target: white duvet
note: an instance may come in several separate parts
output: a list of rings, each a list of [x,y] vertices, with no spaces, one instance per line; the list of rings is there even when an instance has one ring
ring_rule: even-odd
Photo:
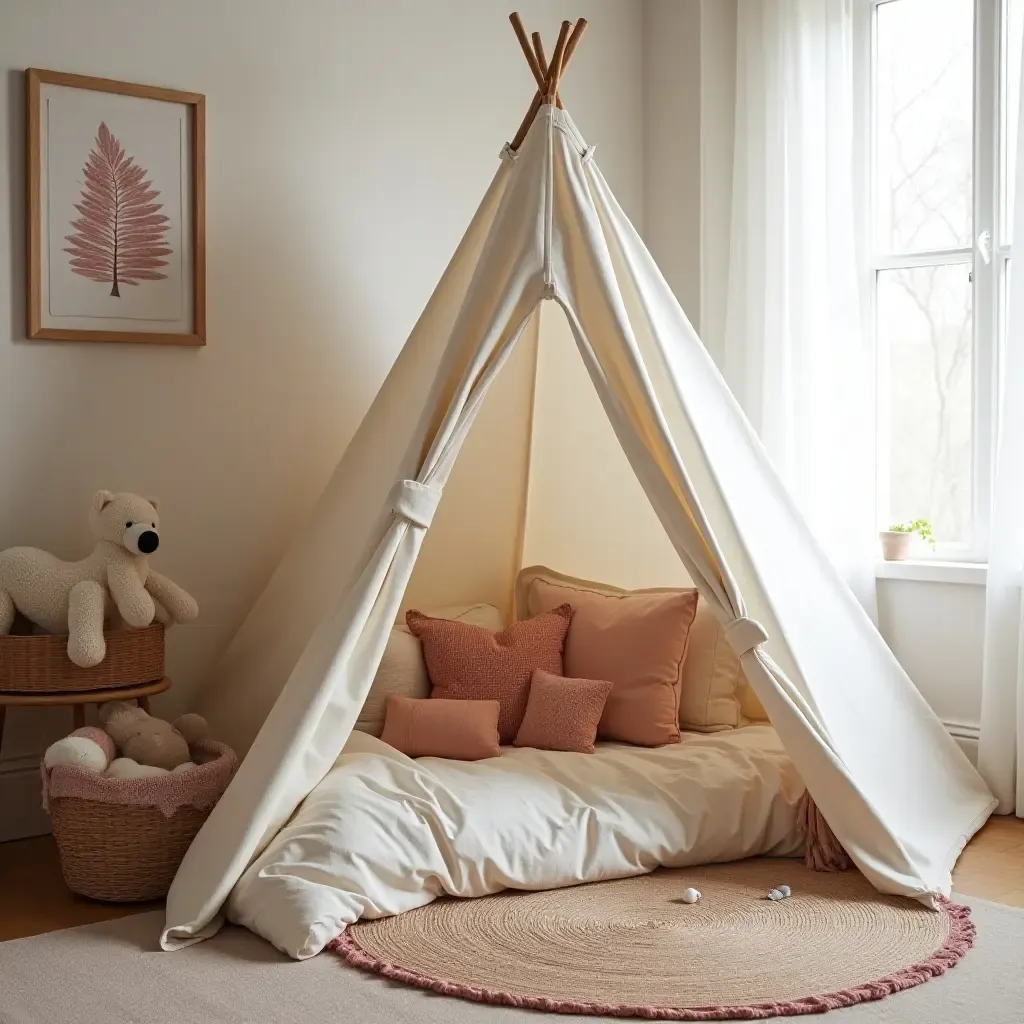
[[[797,828],[797,805],[805,788],[772,728],[765,725],[707,735],[684,733],[682,743],[654,749],[602,743],[594,755],[508,748],[499,757],[477,762],[408,758],[369,734],[354,733],[333,768],[238,882],[227,905],[228,918],[259,933],[292,958],[312,957],[353,921],[397,914],[427,904],[443,894],[475,898],[507,888],[542,889],[645,873],[659,866],[682,866],[761,855],[800,855],[804,845]]]

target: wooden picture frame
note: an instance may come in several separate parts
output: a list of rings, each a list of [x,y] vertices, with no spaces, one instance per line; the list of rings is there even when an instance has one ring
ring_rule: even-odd
[[[27,337],[36,340],[139,343],[201,346],[206,344],[205,277],[205,97],[201,94],[66,73],[27,68]]]

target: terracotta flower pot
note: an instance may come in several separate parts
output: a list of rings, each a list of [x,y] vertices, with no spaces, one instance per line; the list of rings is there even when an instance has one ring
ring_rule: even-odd
[[[879,533],[884,560],[898,561],[907,560],[913,535],[906,532],[883,531]]]

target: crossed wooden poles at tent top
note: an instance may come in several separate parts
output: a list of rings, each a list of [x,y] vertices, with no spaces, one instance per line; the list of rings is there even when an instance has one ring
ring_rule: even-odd
[[[517,150],[522,143],[541,105],[554,103],[561,109],[562,103],[558,95],[558,87],[563,74],[588,24],[582,17],[574,24],[563,20],[551,61],[547,61],[539,32],[532,33],[532,45],[518,12],[513,12],[509,18],[537,84],[538,90],[527,113],[510,145],[512,150]]]

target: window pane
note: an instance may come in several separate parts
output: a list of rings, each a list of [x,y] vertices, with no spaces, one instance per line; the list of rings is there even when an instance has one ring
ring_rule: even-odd
[[[883,271],[878,274],[878,334],[881,358],[886,360],[888,373],[889,519],[893,522],[924,518],[931,521],[938,542],[970,543],[972,494],[972,318],[970,271],[968,263]]]
[[[878,160],[876,186],[878,247],[884,252],[909,252],[968,247],[972,242],[973,28],[973,0],[892,0],[877,7],[876,143]]]
[[[1004,0],[1003,25],[1003,56],[1004,66],[1002,91],[1003,95],[1002,139],[1003,239],[1008,243],[1012,236],[1014,166],[1016,162],[1016,152],[1022,47],[1024,43],[1024,0]]]

